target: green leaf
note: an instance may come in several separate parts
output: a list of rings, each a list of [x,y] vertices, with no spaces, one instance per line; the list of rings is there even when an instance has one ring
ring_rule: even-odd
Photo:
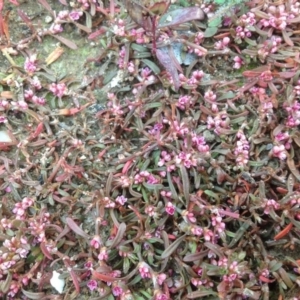
[[[208,26],[211,27],[217,27],[221,25],[222,21],[222,17],[220,16],[218,17],[214,17],[208,21]]]
[[[185,239],[186,235],[183,235],[174,242],[166,249],[163,252],[161,256],[161,259],[164,259],[169,257],[178,247],[184,239]]]
[[[142,62],[148,66],[154,73],[155,74],[157,75],[158,74],[161,72],[160,68],[150,60],[146,59],[142,59]]]
[[[218,31],[218,27],[216,26],[212,26],[207,28],[206,29],[204,33],[204,37],[206,37],[206,38],[214,36],[217,32]]]

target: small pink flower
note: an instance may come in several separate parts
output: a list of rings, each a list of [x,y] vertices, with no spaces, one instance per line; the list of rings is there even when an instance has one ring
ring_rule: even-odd
[[[160,285],[162,285],[165,280],[166,280],[167,276],[165,273],[162,273],[158,275],[157,278],[157,283]]]
[[[100,250],[100,252],[98,256],[98,259],[101,261],[107,261],[109,257],[108,255],[108,251],[106,247],[102,247]]]
[[[264,202],[262,206],[264,209],[264,213],[266,214],[270,214],[271,210],[276,210],[280,209],[280,204],[278,203],[273,199],[264,199]]]
[[[45,105],[46,103],[46,99],[41,97],[38,97],[34,95],[31,100],[33,103],[40,105]]]
[[[155,296],[155,300],[170,300],[170,299],[166,294],[160,293]]]
[[[69,13],[69,16],[71,20],[75,21],[80,19],[80,18],[83,14],[83,12],[81,11],[73,11]]]
[[[145,212],[148,216],[152,217],[154,216],[156,212],[154,211],[156,211],[154,206],[150,205],[145,208]]]
[[[285,148],[285,146],[284,145],[280,145],[278,146],[274,146],[272,150],[272,152],[273,156],[279,158],[281,160],[285,160],[287,158],[287,154]]]
[[[214,48],[217,50],[221,50],[225,49],[228,45],[230,41],[230,38],[229,37],[225,37],[220,41],[216,42]]]
[[[37,69],[37,56],[34,54],[29,57],[27,57],[24,64],[24,68],[27,73],[34,73]]]
[[[65,84],[66,83],[61,83],[55,84],[57,83],[52,83],[49,87],[49,89],[55,96],[60,98],[64,96],[64,94],[65,96],[67,92],[67,88]]]
[[[203,234],[203,229],[201,227],[197,226],[194,226],[194,224],[191,228],[191,233],[194,235],[198,236],[202,236]]]
[[[120,296],[123,292],[123,289],[122,288],[118,286],[114,286],[112,289],[112,292],[115,297],[116,297]]]
[[[118,196],[115,201],[121,205],[123,206],[127,201],[127,198],[122,195],[120,196]]]
[[[57,19],[60,20],[64,20],[68,17],[68,13],[69,14],[67,10],[63,10],[65,11],[59,11],[58,16],[57,14]]]
[[[90,280],[89,282],[88,280],[87,286],[90,290],[91,291],[95,290],[97,287],[97,282],[94,280]]]
[[[7,118],[4,116],[0,116],[0,123],[6,123],[7,122]]]
[[[141,263],[141,264],[139,268],[139,272],[142,278],[149,278],[151,277],[150,268],[146,263]]]
[[[99,249],[102,243],[101,240],[100,236],[94,236],[92,240],[91,239],[90,244],[93,248],[98,249]]]
[[[176,210],[175,206],[170,202],[169,201],[165,207],[165,211],[170,215],[174,215],[174,214]]]
[[[36,90],[40,90],[42,87],[41,83],[37,76],[34,76],[32,81],[31,84]]]
[[[26,100],[28,100],[32,99],[32,98],[34,94],[35,93],[31,90],[25,90],[24,92],[24,96]]]
[[[61,24],[57,24],[53,23],[50,28],[49,31],[53,34],[55,34],[63,32],[63,28]]]
[[[235,63],[234,62],[233,68],[236,69],[240,69],[241,67],[244,63],[242,59],[238,56],[235,56],[233,59]]]

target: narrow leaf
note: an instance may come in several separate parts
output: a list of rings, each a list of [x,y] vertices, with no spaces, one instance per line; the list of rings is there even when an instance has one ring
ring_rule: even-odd
[[[190,191],[189,180],[188,173],[186,169],[183,165],[180,165],[180,170],[182,178],[183,190],[184,195],[186,202],[186,207],[188,207],[189,203],[190,196],[189,189]]]
[[[198,299],[200,297],[213,296],[217,297],[219,295],[215,292],[211,291],[194,291],[196,292],[192,292],[187,295],[187,298],[190,299]],[[216,299],[215,297],[214,299]]]
[[[165,249],[161,255],[161,259],[164,259],[168,257],[177,249],[181,242],[185,239],[186,235],[183,235],[174,242],[166,249]]]
[[[39,3],[45,8],[54,16],[54,13],[52,9],[46,0],[38,0]]]
[[[57,39],[62,43],[69,47],[70,49],[75,50],[77,49],[77,45],[73,42],[61,36],[55,35],[50,35],[53,37]]]
[[[142,59],[142,62],[146,64],[154,73],[155,74],[157,75],[158,74],[161,72],[160,68],[150,60],[146,59]]]
[[[220,248],[221,247],[217,245],[210,242],[205,242],[204,245],[214,253],[218,255],[220,259],[221,258],[225,256],[224,255],[221,250]]]
[[[293,158],[292,159],[289,155],[287,159],[287,164],[289,168],[292,173],[297,179],[298,180],[300,181],[300,174],[298,170],[295,165]]]
[[[110,248],[114,248],[118,246],[123,238],[126,231],[127,226],[126,225],[125,223],[121,223],[118,229],[118,231],[115,237],[110,246]]]
[[[67,216],[66,221],[67,225],[77,234],[81,236],[86,239],[89,239],[89,235],[82,230],[74,221],[74,220],[68,217]]]
[[[110,172],[108,177],[107,180],[105,190],[105,196],[109,197],[110,193],[112,188],[110,187],[112,186],[113,174],[114,173]]]
[[[175,200],[178,200],[178,195],[172,180],[170,172],[167,172],[167,176],[168,184],[172,194],[172,198]]]
[[[188,22],[194,20],[200,20],[204,19],[204,14],[203,10],[198,7],[189,7],[185,8],[182,8],[171,11],[167,13],[162,17],[161,18],[157,28],[161,28],[169,26],[173,26]]]
[[[6,279],[1,281],[0,286],[0,291],[4,293],[7,293],[9,291],[11,284],[12,279],[12,275],[11,272],[8,271],[7,276],[6,274]]]
[[[48,259],[53,260],[53,258],[47,248],[45,244],[45,242],[41,242],[40,247],[40,248],[42,252]]]
[[[43,298],[45,295],[45,293],[41,292],[36,293],[27,291],[23,289],[22,288],[22,292],[27,298],[35,300],[35,299],[38,300],[43,299]]]
[[[47,66],[48,65],[49,65],[55,61],[64,53],[64,49],[62,47],[58,47],[52,51],[48,56],[45,61]]]
[[[176,92],[179,88],[181,83],[180,82],[178,73],[176,67],[172,61],[169,55],[169,52],[167,47],[163,47],[165,48],[160,48],[156,50],[156,54],[157,58],[162,65],[164,66],[167,71],[171,75]]]

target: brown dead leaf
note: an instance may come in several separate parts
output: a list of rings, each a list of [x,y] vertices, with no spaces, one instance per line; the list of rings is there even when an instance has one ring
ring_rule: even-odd
[[[52,51],[46,59],[45,61],[47,65],[49,65],[53,63],[55,61],[64,53],[64,49],[62,47],[58,47],[53,51]]]

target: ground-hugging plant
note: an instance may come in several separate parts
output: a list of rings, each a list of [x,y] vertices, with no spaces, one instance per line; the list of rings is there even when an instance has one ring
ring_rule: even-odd
[[[47,23],[37,23],[25,13],[26,3],[13,8],[30,30],[27,37],[18,42],[10,39],[8,28],[12,26],[4,10],[2,16],[3,57],[10,66],[1,71],[0,189],[2,198],[0,229],[0,294],[9,299],[225,299],[299,299],[299,181],[299,97],[300,93],[298,40],[297,36],[300,6],[297,1],[290,0],[285,3],[248,2],[246,6],[235,3],[213,30],[209,22],[219,9],[219,4],[196,1],[175,1],[157,11],[155,1],[140,4],[138,14],[132,17],[126,10],[133,2],[78,0],[71,3],[61,0],[57,3],[40,0],[41,9],[48,13]],[[80,79],[55,73],[55,64],[64,63],[66,46],[77,51],[83,44],[70,33],[77,30],[84,42],[98,47],[98,57],[88,57],[82,66],[86,72]],[[48,39],[62,42],[46,53],[34,45],[37,40],[42,46]],[[205,12],[206,18],[191,17],[191,10]]]

